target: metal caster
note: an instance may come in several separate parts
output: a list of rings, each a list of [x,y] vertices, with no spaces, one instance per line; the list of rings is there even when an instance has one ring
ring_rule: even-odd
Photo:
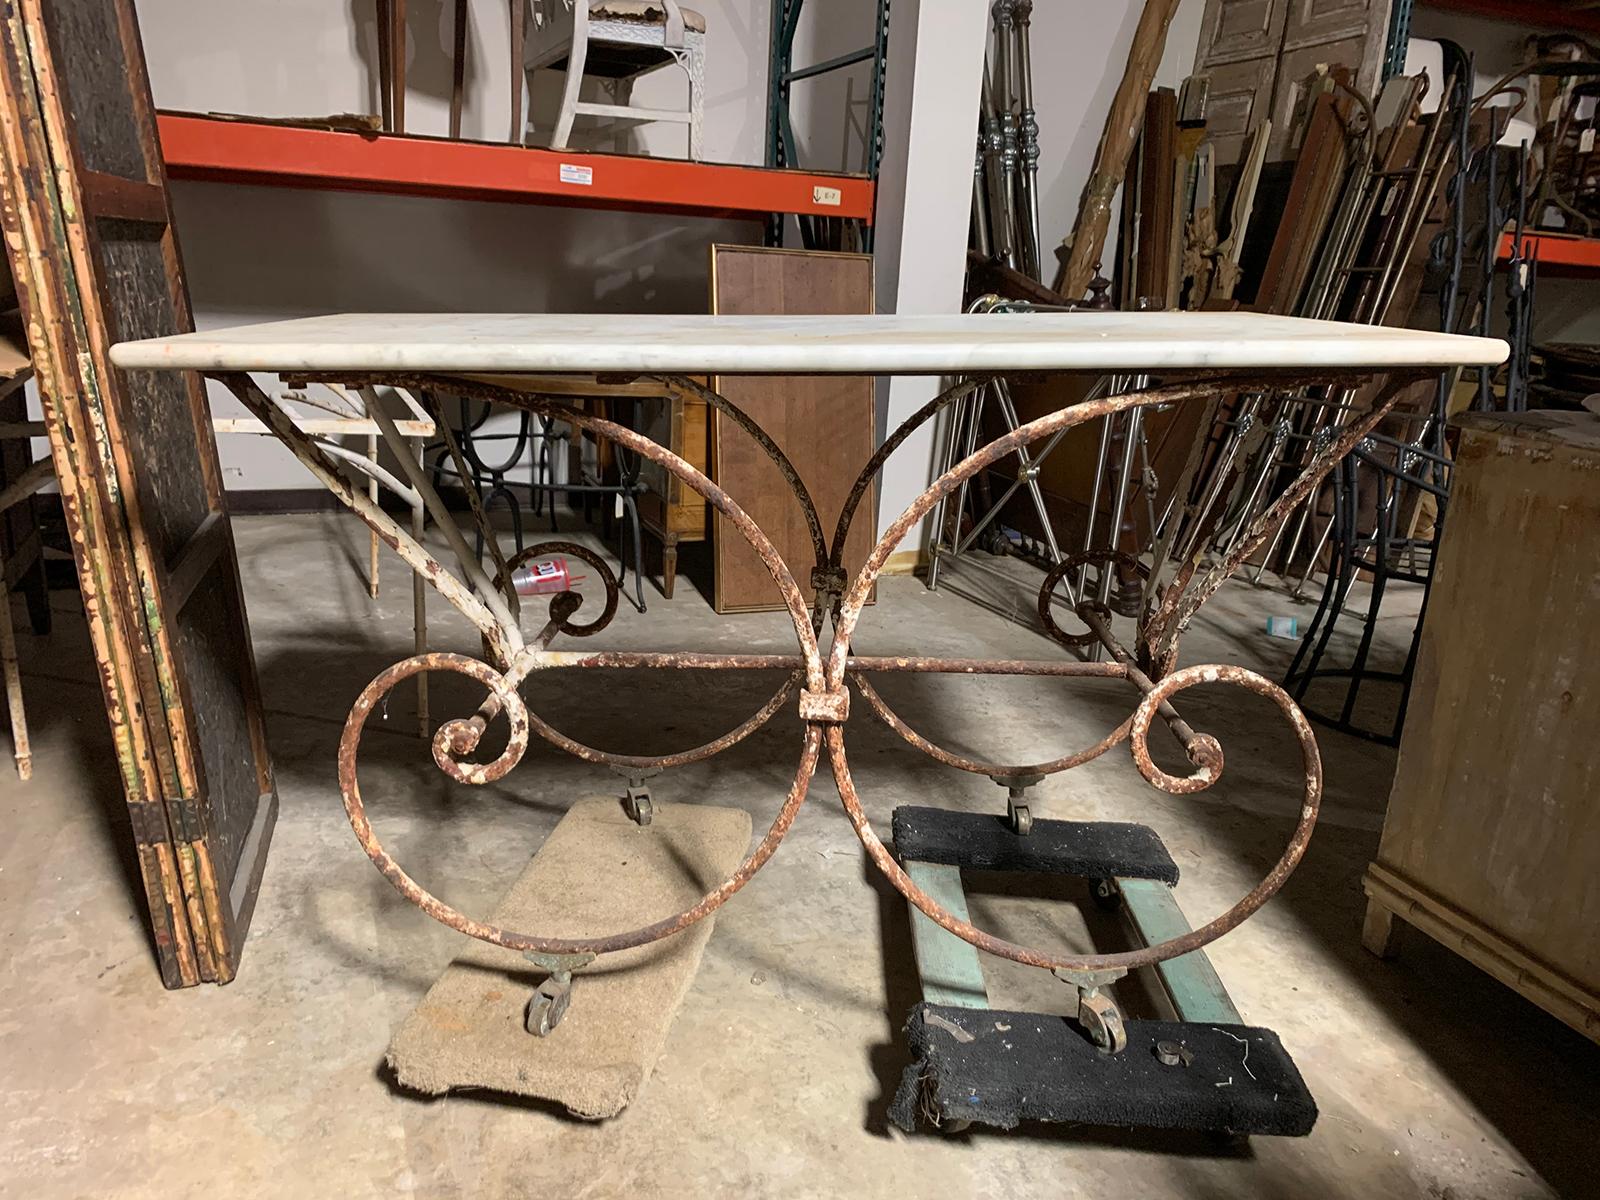
[[[1119,969],[1096,971],[1074,971],[1058,968],[1052,974],[1078,990],[1077,1020],[1094,1045],[1104,1054],[1118,1054],[1127,1048],[1127,1036],[1122,1016],[1114,1000],[1100,989],[1124,976],[1126,971]]]
[[[627,815],[641,827],[650,825],[653,815],[653,803],[648,787],[627,786],[624,802]]]
[[[1110,879],[1095,880],[1092,889],[1092,893],[1096,906],[1104,911],[1114,912],[1120,909],[1122,905],[1122,896],[1114,881]]]
[[[593,961],[595,956],[591,953],[564,955],[527,951],[524,956],[534,965],[549,972],[549,976],[536,988],[525,1010],[525,1028],[530,1034],[540,1037],[548,1037],[561,1022],[570,1004],[573,980],[572,972]]]
[[[625,810],[629,818],[642,827],[650,825],[653,815],[653,800],[649,789],[646,785],[648,779],[661,773],[659,768],[643,770],[630,767],[613,767],[627,782],[623,799]]]
[[[1042,781],[1043,775],[1025,775],[1021,776],[991,776],[992,781],[1008,789],[1007,822],[1012,832],[1019,836],[1026,836],[1031,832],[1032,818],[1030,806],[1024,802],[1026,790]]]
[[[526,1009],[525,1026],[528,1032],[539,1037],[547,1037],[560,1022],[570,1004],[571,990],[570,975],[564,983],[557,983],[553,976],[543,982],[534,993]]]

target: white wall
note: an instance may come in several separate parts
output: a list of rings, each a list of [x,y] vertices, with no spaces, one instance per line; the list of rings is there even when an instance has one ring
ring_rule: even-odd
[[[1100,3],[1068,3],[1037,0],[1033,11],[1031,45],[1035,102],[1040,128],[1041,154],[1039,164],[1041,248],[1047,284],[1054,271],[1054,250],[1072,230],[1084,185],[1090,173],[1111,101],[1119,85],[1143,4],[1140,0],[1106,0]],[[1169,28],[1164,54],[1153,86],[1177,88],[1193,68],[1205,0],[1182,0]],[[1105,273],[1110,276],[1117,231],[1115,218],[1106,244]]]
[[[198,325],[205,327],[342,310],[703,311],[706,301],[706,246],[710,241],[756,242],[761,232],[756,223],[199,183],[178,183],[173,195]],[[137,0],[155,100],[163,108],[279,116],[377,111],[375,1]],[[1033,18],[1035,92],[1041,130],[1041,215],[1047,251],[1069,230],[1141,7],[1141,0],[1039,0]],[[764,155],[770,0],[695,0],[708,22],[705,156],[712,161],[759,163]],[[795,86],[797,136],[807,166],[855,171],[863,165],[870,68],[862,65]],[[508,6],[497,0],[471,0],[463,134],[497,141],[509,135],[510,80]],[[447,133],[451,4],[410,2],[407,128],[415,133]],[[804,65],[869,44],[875,6],[867,0],[809,0],[796,42],[795,64]],[[305,487],[308,479],[286,451],[266,439],[232,437],[221,448],[230,488]],[[1175,87],[1192,64],[1202,0],[1184,0],[1171,29],[1158,83]],[[945,102],[959,106],[926,126],[929,139],[956,137],[969,164],[976,97],[950,95]],[[894,496],[914,494],[928,475],[927,450],[896,462],[884,490],[886,519],[895,516]],[[681,155],[683,131],[645,126],[629,148]],[[920,36],[933,39],[975,29],[968,6],[988,8],[984,0],[950,0],[961,21],[929,24]],[[640,102],[684,86],[672,71],[661,71],[635,89]],[[930,212],[966,204],[966,190],[955,180],[948,204],[926,192],[910,201]],[[891,31],[908,38],[919,6],[896,0]],[[552,75],[534,98],[536,116],[548,114]],[[226,395],[215,398],[219,413],[236,411]],[[964,231],[964,218],[935,224]]]
[[[896,0],[889,49],[884,118],[885,144],[877,203],[875,286],[879,312],[915,314],[957,311],[961,303],[970,216],[972,171],[982,74],[985,9],[975,0]],[[907,440],[884,466],[878,489],[880,534],[926,488],[933,475],[935,433],[931,422]],[[881,432],[890,432],[937,393],[939,380],[920,377],[898,377],[882,381],[878,390]],[[907,537],[913,554],[924,539],[920,526]]]
[[[159,107],[268,116],[299,116],[378,112],[376,0],[136,0],[155,99]],[[764,142],[768,4],[763,0],[695,0],[693,7],[706,16],[708,29],[705,156],[710,162],[759,163]],[[463,137],[504,141],[510,137],[510,5],[501,0],[469,0]],[[447,134],[451,78],[453,0],[407,3],[408,36],[406,126],[408,133]],[[686,86],[680,73],[664,69],[639,83],[634,96],[642,104],[668,93],[676,103]],[[681,128],[644,128],[639,132],[648,148],[682,156],[686,140]],[[574,130],[580,141],[585,124],[581,119]]]
[[[337,311],[706,311],[708,243],[760,241],[758,223],[520,205],[181,182],[172,191],[197,323],[202,328]],[[155,102],[163,108],[279,116],[377,111],[374,0],[208,0],[137,0]],[[758,163],[765,149],[766,0],[696,0],[708,23],[705,156],[714,161]],[[472,0],[463,135],[501,141],[511,132],[508,4]],[[448,132],[452,4],[410,1],[407,130],[440,135]],[[289,452],[270,439],[240,435],[219,442],[227,485],[234,489],[305,488],[312,482]],[[682,127],[641,128],[641,145],[681,157],[685,150]],[[665,69],[636,87],[635,100],[650,103],[652,91],[682,93],[683,79]],[[213,405],[220,416],[240,411],[230,395],[213,387]]]

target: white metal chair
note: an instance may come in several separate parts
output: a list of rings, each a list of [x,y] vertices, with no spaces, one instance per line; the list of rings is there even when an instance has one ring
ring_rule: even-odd
[[[701,159],[705,32],[705,20],[700,13],[680,7],[676,0],[527,0],[524,67],[531,93],[533,72],[542,69],[566,70],[566,80],[556,121],[548,145],[555,149],[566,149],[576,116],[607,116],[618,122],[672,121],[689,125],[689,159]],[[688,78],[689,98],[687,110],[641,107],[629,103],[633,81],[641,75],[671,64],[681,68]],[[579,100],[584,76],[610,81],[613,103],[599,103]]]

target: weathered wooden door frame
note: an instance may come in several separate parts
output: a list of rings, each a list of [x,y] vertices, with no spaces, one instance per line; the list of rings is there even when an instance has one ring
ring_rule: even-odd
[[[59,413],[50,430],[59,472],[98,479],[95,529],[105,532],[103,561],[89,565],[103,575],[120,614],[120,637],[96,648],[106,672],[114,672],[122,713],[137,712],[126,738],[143,768],[137,781],[126,778],[137,841],[173,852],[192,944],[192,964],[162,965],[169,985],[233,978],[258,889],[277,806],[233,541],[204,391],[198,376],[185,377],[182,385],[208,514],[182,545],[163,556],[152,542],[140,494],[139,473],[156,467],[135,462],[126,377],[109,364],[113,304],[100,240],[102,220],[158,244],[173,333],[192,328],[137,26],[130,0],[113,0],[117,46],[56,45],[48,16],[64,21],[63,8],[49,11],[41,0],[16,0],[7,13],[8,120],[27,112],[13,163],[23,167],[27,204],[49,214],[52,236],[36,266],[36,310],[58,335],[40,358],[60,354],[48,385]],[[232,627],[234,663],[256,787],[247,826],[230,861],[218,862],[213,797],[199,743],[197,708],[173,626],[190,600],[208,590],[221,587]],[[52,56],[56,52],[86,54],[113,52],[124,68],[125,103],[137,127],[142,179],[87,168],[81,150],[66,76]],[[92,558],[86,541],[79,559]]]
[[[81,595],[114,739],[163,980],[170,988],[201,982],[189,918],[189,901],[154,767],[155,752],[144,716],[131,645],[143,634],[132,629],[121,583],[114,575],[116,525],[107,521],[108,500],[93,462],[93,440],[80,400],[91,384],[81,377],[72,290],[58,268],[66,259],[66,239],[20,14],[14,7],[5,13],[3,60],[0,64],[0,146],[7,168],[3,178],[5,230],[67,522],[75,550]]]

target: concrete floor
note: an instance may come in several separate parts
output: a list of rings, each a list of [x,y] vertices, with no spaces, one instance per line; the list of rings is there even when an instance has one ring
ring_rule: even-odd
[[[27,786],[0,765],[0,1075],[0,1194],[23,1196],[964,1196],[1481,1198],[1600,1195],[1586,1158],[1600,1105],[1600,1050],[1448,952],[1413,934],[1399,962],[1382,964],[1360,949],[1360,872],[1373,853],[1395,758],[1390,750],[1325,731],[1326,814],[1303,865],[1276,901],[1211,950],[1245,1019],[1278,1030],[1321,1106],[1312,1135],[1228,1149],[1195,1137],[1071,1128],[906,1137],[886,1130],[884,1111],[904,1061],[896,1031],[917,997],[905,906],[867,864],[824,772],[779,855],[725,908],[654,1076],[630,1111],[601,1126],[485,1095],[422,1101],[395,1090],[380,1066],[389,1037],[461,943],[403,901],[358,852],[335,786],[334,747],[347,706],[363,683],[409,650],[409,592],[391,555],[381,600],[364,595],[365,537],[350,519],[330,517],[246,518],[236,521],[283,808],[240,976],[231,986],[162,991],[131,879],[125,819],[80,617],[69,594],[56,594],[57,631],[47,642],[22,632],[37,767]],[[1227,748],[1227,774],[1208,794],[1178,799],[1146,787],[1123,749],[1039,787],[1036,813],[1145,820],[1161,833],[1185,872],[1177,896],[1195,925],[1224,909],[1277,857],[1298,803],[1294,744],[1264,701],[1220,689],[1186,696],[1186,714]],[[398,692],[363,756],[363,787],[379,828],[411,871],[467,911],[486,912],[573,797],[614,791],[615,778],[539,744],[501,785],[468,791],[441,777],[414,736],[409,696]],[[899,677],[882,686],[903,714],[937,741],[994,757],[1053,755],[1096,738],[1129,711],[1127,691],[1111,683]],[[638,678],[625,692],[591,674],[534,681],[530,702],[594,745],[651,752],[697,743],[736,723],[768,693],[766,678],[684,679]],[[856,642],[862,651],[1046,657],[1058,651],[1030,626],[1031,592],[966,569],[937,595],[912,579],[886,579]],[[1000,789],[923,759],[859,709],[849,728],[852,768],[878,828],[903,801],[999,810]],[[764,829],[794,768],[796,723],[782,717],[730,753],[656,781],[662,799],[745,805]],[[611,646],[784,648],[783,617],[714,617],[692,585],[622,613],[598,641]],[[1294,645],[1264,636],[1266,614],[1310,615],[1280,595],[1235,585],[1217,597],[1186,642],[1185,661],[1234,661],[1277,675]],[[1082,942],[1071,904],[1040,905],[982,878],[969,881],[978,922],[1040,945]],[[1065,1009],[1065,989],[1041,973],[987,961],[994,1002]],[[476,639],[436,603],[435,646],[471,651]],[[1402,597],[1379,642],[1392,656],[1410,629]],[[438,687],[436,713],[475,705],[469,688]]]

